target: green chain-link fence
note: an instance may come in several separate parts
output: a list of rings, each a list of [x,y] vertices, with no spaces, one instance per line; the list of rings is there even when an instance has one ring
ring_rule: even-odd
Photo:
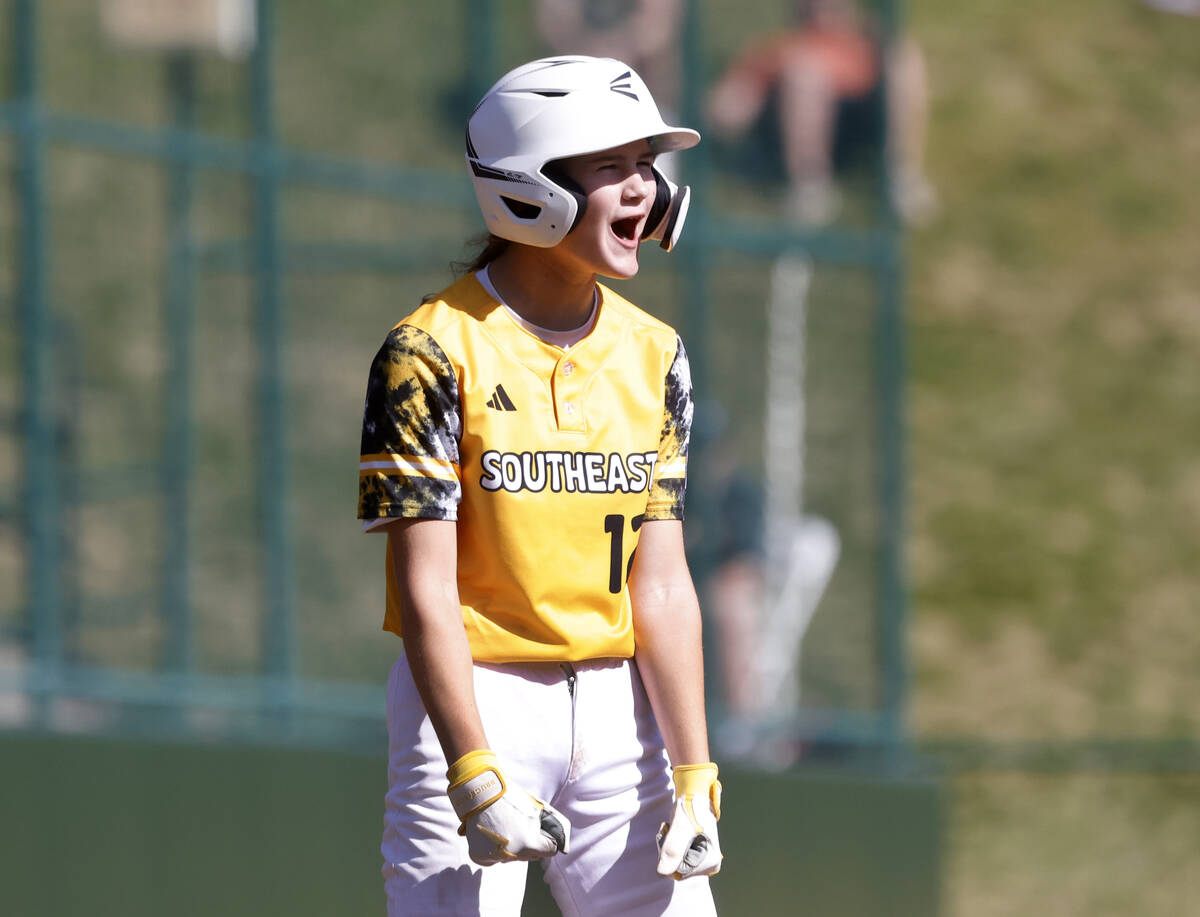
[[[478,224],[458,145],[472,102],[502,70],[545,51],[527,4],[473,1],[412,10],[393,4],[254,3],[257,39],[245,59],[202,52],[129,50],[105,35],[94,4],[12,0],[2,23],[8,80],[0,98],[0,162],[13,178],[1,202],[4,426],[0,429],[0,566],[9,585],[0,601],[0,686],[8,725],[288,739],[373,746],[380,741],[381,683],[397,644],[380,631],[383,545],[359,534],[354,519],[354,459],[366,365],[384,333],[426,293],[440,287]],[[708,621],[713,716],[730,754],[769,748],[773,762],[815,753],[901,748],[906,675],[903,650],[901,264],[898,230],[881,194],[885,159],[879,155],[850,180],[845,220],[816,232],[787,222],[780,187],[738,168],[735,153],[710,140],[678,165],[696,193],[683,243],[674,255],[646,251],[641,276],[621,289],[681,330],[690,353],[699,396],[688,530],[697,581],[707,593],[719,584],[730,533],[745,529],[768,561],[767,598],[750,610],[768,622],[760,627],[727,616]],[[688,3],[680,28],[683,119],[702,124],[703,91],[741,40],[778,24],[779,10],[713,2]],[[745,661],[733,651],[739,640],[783,650],[781,674],[755,674],[780,700],[746,710],[731,698]],[[804,581],[805,547],[824,551],[825,578]],[[805,543],[804,519],[825,526]]]

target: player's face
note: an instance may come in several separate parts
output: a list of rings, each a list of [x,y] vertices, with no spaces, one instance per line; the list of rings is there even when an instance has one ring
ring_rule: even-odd
[[[558,254],[590,272],[616,278],[632,278],[638,271],[638,247],[655,195],[655,183],[652,172],[654,157],[648,141],[641,140],[600,152],[564,160],[563,169],[583,190],[587,198],[587,206],[580,222],[556,247]]]

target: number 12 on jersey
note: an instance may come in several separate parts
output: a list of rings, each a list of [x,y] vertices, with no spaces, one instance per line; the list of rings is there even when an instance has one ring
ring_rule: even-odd
[[[611,535],[610,554],[609,591],[614,594],[619,594],[628,578],[636,548],[630,552],[628,561],[624,563],[624,539],[625,517],[620,514],[609,514],[604,517],[604,530]],[[644,519],[644,514],[638,514],[629,519],[629,526],[633,533],[638,533]]]

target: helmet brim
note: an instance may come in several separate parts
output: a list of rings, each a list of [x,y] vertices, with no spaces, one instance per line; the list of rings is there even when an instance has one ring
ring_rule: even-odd
[[[688,149],[697,145],[700,141],[700,134],[696,131],[688,128],[676,127],[670,127],[667,132],[654,135],[649,138],[652,149],[655,153],[668,153]]]

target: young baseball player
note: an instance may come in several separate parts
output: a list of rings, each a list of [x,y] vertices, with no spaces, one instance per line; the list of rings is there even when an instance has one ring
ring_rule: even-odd
[[[388,683],[389,779],[382,850],[390,915],[519,915],[528,860],[541,860],[552,894],[567,917],[703,917],[715,914],[707,877],[721,867],[717,828],[721,790],[706,737],[699,608],[685,559],[681,525],[692,400],[688,363],[677,333],[596,281],[599,275],[627,279],[638,271],[638,244],[653,239],[670,250],[683,226],[689,194],[655,170],[655,155],[696,145],[697,132],[666,125],[641,78],[617,60],[570,56],[533,61],[503,76],[482,99],[467,125],[467,159],[490,241],[467,273],[403,320],[389,334],[370,369],[361,443],[359,515],[367,529],[387,532],[387,604],[384,628],[404,638]]]

